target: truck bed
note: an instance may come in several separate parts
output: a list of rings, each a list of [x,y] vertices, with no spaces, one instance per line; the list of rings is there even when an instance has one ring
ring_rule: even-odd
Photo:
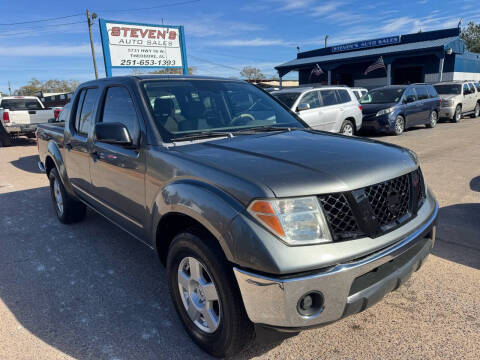
[[[63,150],[64,136],[64,132],[65,122],[59,122],[57,123],[49,123],[39,124],[37,128],[37,133],[38,145],[40,157],[43,160],[46,153],[49,141],[52,141],[58,144],[59,149]]]

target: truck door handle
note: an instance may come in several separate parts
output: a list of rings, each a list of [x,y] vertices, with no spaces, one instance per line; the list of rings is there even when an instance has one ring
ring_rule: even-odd
[[[36,111],[32,110],[29,110],[28,113],[31,114],[36,114]]]

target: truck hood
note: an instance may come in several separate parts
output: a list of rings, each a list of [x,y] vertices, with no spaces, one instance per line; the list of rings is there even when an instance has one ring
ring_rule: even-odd
[[[376,114],[378,111],[389,108],[396,105],[398,103],[383,103],[379,104],[362,104],[362,113],[367,116],[372,114]]]
[[[347,191],[370,185],[405,174],[417,168],[417,163],[414,154],[407,149],[366,139],[355,138],[315,131],[300,130],[280,133],[264,133],[252,135],[242,135],[231,138],[215,140],[182,146],[177,146],[172,149],[179,155],[246,180],[269,187],[277,197],[301,196]]]

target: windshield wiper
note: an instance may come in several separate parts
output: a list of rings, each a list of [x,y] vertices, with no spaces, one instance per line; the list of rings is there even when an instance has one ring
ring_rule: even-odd
[[[232,132],[226,131],[199,131],[201,132],[196,132],[194,133],[176,137],[172,138],[172,142],[193,140],[202,139],[213,137],[233,137],[233,136]]]
[[[255,127],[238,130],[233,132],[234,135],[239,134],[251,133],[264,132],[269,132],[280,131],[280,132],[296,130],[305,130],[305,128],[293,126],[292,127],[267,125],[265,126]]]

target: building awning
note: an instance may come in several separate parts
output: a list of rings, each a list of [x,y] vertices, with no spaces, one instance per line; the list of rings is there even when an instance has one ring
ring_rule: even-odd
[[[466,50],[464,43],[458,36],[450,37],[432,40],[393,45],[382,47],[373,48],[357,51],[339,53],[296,59],[290,61],[275,67],[279,74],[279,76],[283,76],[293,70],[328,62],[338,62],[360,58],[363,60],[369,60],[365,58],[372,57],[394,55],[404,52],[408,52],[440,50],[444,51],[450,49],[455,53],[462,53]]]

